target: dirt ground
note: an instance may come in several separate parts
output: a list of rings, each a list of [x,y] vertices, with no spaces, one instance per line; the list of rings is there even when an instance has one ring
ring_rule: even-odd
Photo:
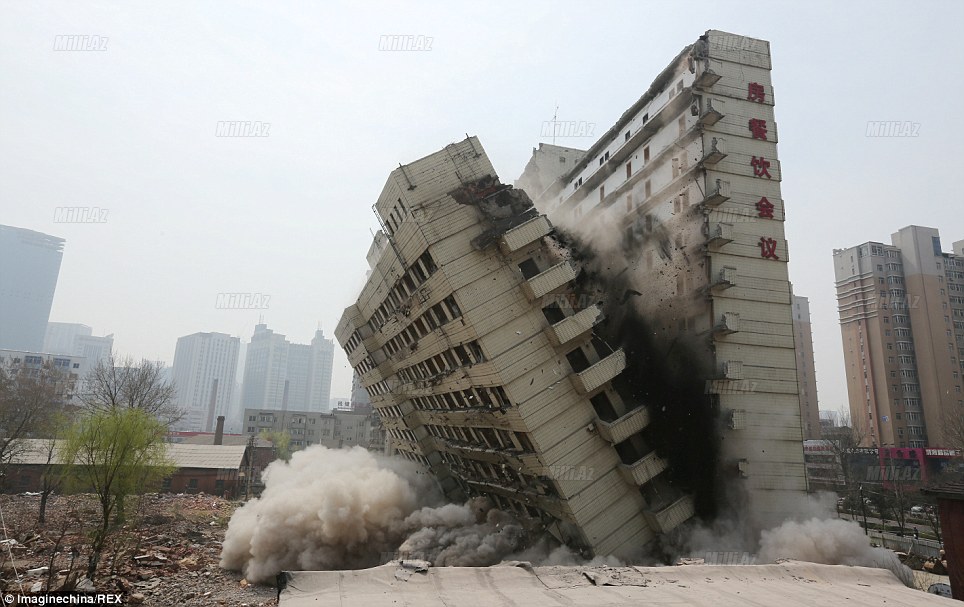
[[[126,523],[113,536],[103,554],[93,585],[98,591],[123,593],[125,603],[152,606],[211,605],[265,607],[277,605],[274,587],[247,584],[240,573],[221,570],[218,564],[226,527],[232,513],[241,504],[202,494],[182,495],[150,494],[128,499]],[[52,591],[78,584],[83,589],[89,554],[90,533],[99,520],[99,509],[92,495],[52,496],[48,504],[46,524],[37,524],[40,497],[28,495],[0,495],[0,507],[6,535],[0,535],[0,591],[41,591],[48,585]]]

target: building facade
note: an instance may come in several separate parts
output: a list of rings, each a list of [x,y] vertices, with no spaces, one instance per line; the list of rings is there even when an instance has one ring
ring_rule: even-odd
[[[44,339],[60,268],[63,253],[64,239],[30,230],[0,225],[0,349],[18,350],[28,352],[40,352],[44,350]]]
[[[775,98],[770,78],[771,62],[768,42],[712,30],[678,55],[649,88],[585,154],[581,161],[547,190],[534,195],[536,206],[556,224],[594,242],[613,242],[613,258],[628,257],[622,280],[636,286],[631,293],[634,306],[647,319],[654,342],[666,353],[685,343],[710,371],[705,390],[728,421],[720,449],[727,470],[737,469],[754,527],[764,528],[781,523],[806,487],[802,445],[802,421],[788,267],[788,246],[784,230],[785,206],[780,187],[782,173],[777,151],[779,129],[774,119]]]
[[[82,356],[62,355],[0,349],[0,368],[12,375],[23,373],[36,377],[42,373],[41,369],[46,367],[56,372],[58,376],[56,383],[58,396],[65,405],[79,406],[84,385],[83,379],[90,370],[90,362]]]
[[[472,137],[393,171],[375,205],[387,241],[356,304],[345,311],[335,333],[388,432],[391,451],[428,466],[450,498],[485,494],[502,508],[538,521],[560,540],[598,554],[633,554],[697,514],[709,518],[719,514],[723,482],[739,490],[741,516],[755,529],[780,523],[795,509],[806,487],[787,260],[768,42],[711,31],[683,50],[610,130],[547,188],[529,194],[501,185],[478,140]],[[547,163],[533,160],[540,176],[523,174],[517,183],[543,185]]]
[[[91,327],[77,323],[48,322],[44,342],[44,352],[59,354],[69,354],[83,356],[92,367],[102,362],[107,363],[111,357],[113,344],[113,334],[102,336],[93,336]]]
[[[374,452],[385,452],[385,432],[380,425],[378,415],[369,412],[335,411],[330,413],[310,411],[288,411],[257,409],[246,409],[244,413],[245,433],[250,436],[257,436],[264,432],[286,432],[291,438],[291,445],[294,451],[314,445],[320,445],[334,449],[360,446]]]
[[[938,229],[909,225],[893,234],[890,244],[872,242],[834,251],[835,278],[851,415],[867,446],[914,448],[950,446],[943,431],[949,417],[959,415],[964,405],[961,376],[964,364],[964,240],[954,243],[954,253],[943,253]]]
[[[198,333],[178,338],[173,365],[173,377],[177,393],[177,404],[186,415],[177,423],[176,430],[210,432],[215,430],[217,416],[233,417],[232,402],[240,339],[226,334],[213,332],[209,333]]]
[[[318,329],[309,345],[289,343],[284,335],[275,333],[263,324],[258,324],[247,348],[245,360],[244,382],[241,403],[243,408],[258,408],[282,410],[303,410],[321,412],[328,409],[330,397],[330,390],[334,353],[334,342]]]
[[[821,436],[820,416],[818,402],[814,360],[812,330],[811,324],[808,298],[794,295],[792,308],[794,337],[797,357],[797,369],[799,386],[800,412],[802,423],[803,436],[805,440],[819,440]]]

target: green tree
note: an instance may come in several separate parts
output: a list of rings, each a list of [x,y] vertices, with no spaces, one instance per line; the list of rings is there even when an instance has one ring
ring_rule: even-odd
[[[87,570],[88,578],[93,581],[102,552],[114,527],[123,521],[124,503],[127,496],[150,489],[175,470],[166,456],[165,438],[168,427],[142,408],[118,408],[95,411],[79,419],[66,432],[65,444],[61,454],[61,462],[70,466],[70,480],[76,488],[93,491],[98,501],[101,517],[98,526],[93,533],[91,552]]]
[[[277,458],[285,461],[289,461],[292,455],[291,442],[291,435],[282,430],[265,430],[261,430],[260,438],[271,442],[274,448]]]

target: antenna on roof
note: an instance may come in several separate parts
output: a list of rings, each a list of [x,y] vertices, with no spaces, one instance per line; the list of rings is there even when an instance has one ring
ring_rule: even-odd
[[[555,145],[557,125],[558,103],[556,103],[553,117],[552,122],[553,127],[552,130],[553,134],[552,139],[552,144]]]

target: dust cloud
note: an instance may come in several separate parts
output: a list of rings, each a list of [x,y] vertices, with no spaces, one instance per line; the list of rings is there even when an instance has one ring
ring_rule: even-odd
[[[862,529],[855,523],[838,519],[822,519],[814,518],[803,522],[789,521],[775,529],[762,532],[759,559],[763,562],[773,562],[783,558],[818,563],[884,568],[889,570],[908,587],[914,587],[912,571],[901,563],[895,553],[887,549],[871,547]]]
[[[369,568],[400,556],[407,558],[425,558],[437,565],[483,566],[496,564],[525,545],[526,534],[522,525],[511,516],[491,506],[486,499],[474,499],[462,505],[445,503],[429,474],[409,462],[379,457],[360,447],[336,450],[315,446],[295,453],[289,463],[275,461],[264,472],[265,489],[262,495],[238,509],[229,523],[221,555],[221,568],[242,571],[250,582],[267,582],[282,570],[320,570]]]

